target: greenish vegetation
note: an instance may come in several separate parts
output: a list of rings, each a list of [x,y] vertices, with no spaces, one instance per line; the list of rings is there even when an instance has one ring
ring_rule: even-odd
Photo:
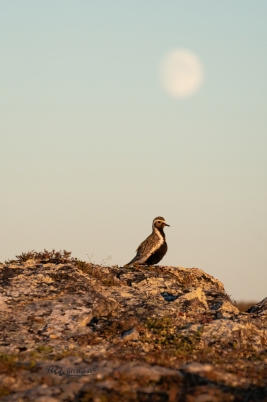
[[[53,350],[53,348],[51,346],[47,345],[39,345],[36,350],[40,353],[43,354],[51,353]]]

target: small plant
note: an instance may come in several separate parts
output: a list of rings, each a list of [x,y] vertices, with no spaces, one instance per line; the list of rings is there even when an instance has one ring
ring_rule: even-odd
[[[109,255],[101,261],[100,265],[103,266],[107,265],[107,264],[112,258],[113,257]]]
[[[91,261],[91,257],[89,257],[89,263],[78,259],[71,256],[71,252],[65,250],[55,251],[54,249],[51,251],[44,249],[44,251],[38,252],[34,250],[26,252],[16,256],[17,260],[6,260],[4,264],[17,263],[24,263],[29,260],[33,260],[40,263],[44,264],[49,263],[58,264],[62,264],[71,263],[76,265],[80,269],[86,272],[93,265],[94,265]],[[112,256],[108,256],[108,257],[100,262],[100,267],[102,267],[109,262],[112,258]]]
[[[18,262],[22,263],[25,262],[30,259],[43,263],[64,263],[69,262],[76,261],[76,259],[71,258],[71,252],[65,251],[67,250],[59,251],[55,251],[54,248],[51,252],[45,249],[44,250],[43,252],[36,252],[35,250],[29,251],[16,256]]]

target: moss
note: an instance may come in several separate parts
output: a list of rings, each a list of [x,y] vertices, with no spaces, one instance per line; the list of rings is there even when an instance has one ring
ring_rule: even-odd
[[[12,361],[16,360],[16,355],[0,354],[0,362],[6,362],[4,363],[10,362],[14,362]]]
[[[31,351],[29,355],[30,355],[31,358],[35,359],[40,355],[35,351]]]
[[[156,333],[163,331],[163,330],[172,326],[171,319],[168,317],[162,317],[158,319],[152,318],[147,318],[147,320],[145,324],[145,326],[153,332]]]
[[[34,369],[36,364],[35,361],[26,362],[20,361],[21,357],[22,356],[13,354],[14,355],[0,354],[0,375],[1,373],[10,374],[16,372],[14,371],[23,370],[32,370]]]
[[[36,348],[37,352],[39,352],[41,354],[45,354],[50,353],[54,350],[53,349],[51,346],[47,345],[40,345]]]
[[[16,366],[17,356],[15,355],[0,354],[0,373],[8,372],[12,372],[15,366]]]
[[[197,331],[191,335],[186,337],[182,336],[180,332],[181,328],[175,326],[169,317],[163,317],[158,319],[148,318],[145,325],[154,336],[146,341],[151,344],[158,345],[165,348],[172,348],[173,350],[174,356],[184,355],[185,354],[192,353],[197,346],[201,338],[202,330]]]

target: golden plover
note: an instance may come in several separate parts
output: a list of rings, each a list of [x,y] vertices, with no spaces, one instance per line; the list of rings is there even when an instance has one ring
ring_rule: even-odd
[[[126,265],[134,264],[132,263],[151,265],[156,264],[163,258],[167,251],[167,244],[165,240],[165,234],[163,230],[165,226],[171,226],[166,223],[164,218],[159,216],[154,219],[152,225],[153,230],[150,236],[147,237],[139,246],[136,251],[137,252],[136,256]]]

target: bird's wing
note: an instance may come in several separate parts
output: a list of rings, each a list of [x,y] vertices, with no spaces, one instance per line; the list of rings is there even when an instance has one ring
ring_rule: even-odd
[[[136,255],[127,265],[131,263],[137,262],[141,263],[147,260],[147,259],[154,251],[154,249],[147,246],[151,245],[152,241],[153,234],[152,234],[146,238],[139,246],[136,251],[137,254]]]

